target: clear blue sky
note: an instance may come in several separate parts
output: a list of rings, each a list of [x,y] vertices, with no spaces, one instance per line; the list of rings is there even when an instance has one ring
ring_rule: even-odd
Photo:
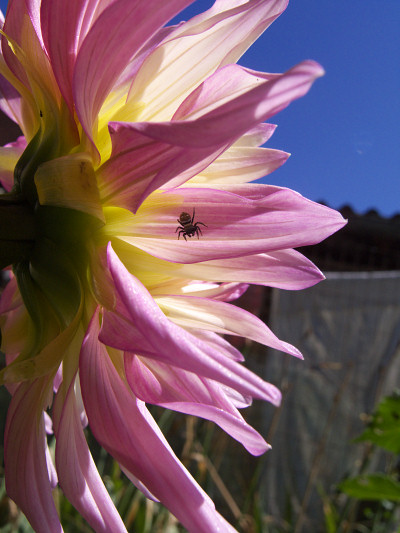
[[[274,121],[279,127],[267,146],[289,151],[293,155],[283,167],[268,177],[268,182],[292,188],[314,200],[323,200],[333,207],[350,204],[356,212],[362,213],[371,208],[377,209],[381,215],[388,216],[400,211],[400,0],[292,0],[284,13],[264,34],[240,62],[248,67],[269,72],[282,72],[303,59],[314,59],[320,62],[326,70],[326,76],[316,82],[309,94],[276,116]],[[179,19],[186,19],[194,13],[208,8],[213,2],[209,0],[197,0]],[[0,0],[3,9],[7,2]]]

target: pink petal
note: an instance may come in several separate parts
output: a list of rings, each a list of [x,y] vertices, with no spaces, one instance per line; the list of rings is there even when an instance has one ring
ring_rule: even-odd
[[[9,45],[8,47],[6,36],[2,36],[2,47],[4,59],[12,72],[16,77],[30,92],[34,93],[34,98],[40,101],[33,101],[34,110],[37,114],[37,105],[50,105],[57,106],[59,102],[59,92],[49,60],[43,48],[43,44],[38,17],[39,2],[35,0],[13,0],[8,6],[6,19],[4,25],[4,33],[13,40],[22,48],[23,54],[16,55]],[[39,117],[37,115],[36,123]]]
[[[277,126],[272,124],[266,123],[261,123],[256,126],[248,131],[243,135],[235,142],[234,146],[243,147],[258,147],[266,143],[271,137],[275,131]]]
[[[72,91],[72,84],[73,72],[78,51],[88,31],[95,21],[112,0],[82,0],[78,2],[68,2],[49,0],[42,0],[40,10],[40,21],[44,44],[49,55],[55,76],[61,91],[71,111],[73,111],[74,105]]]
[[[288,0],[250,0],[244,3],[240,0],[216,0],[211,8],[195,17],[184,26],[186,33],[190,34],[198,24],[214,25],[215,21],[214,16],[218,21],[226,10],[228,16],[233,18],[235,24],[232,28],[232,35],[228,35],[231,41],[231,47],[229,55],[224,58],[223,64],[236,62],[246,50],[271,24],[287,8]],[[228,38],[227,34],[224,38]]]
[[[222,337],[219,335],[211,331],[201,330],[189,328],[185,328],[190,332],[198,338],[204,342],[212,346],[226,356],[231,358],[235,361],[242,362],[245,360],[243,354]]]
[[[176,111],[172,120],[193,120],[209,113],[213,111],[235,99],[239,96],[245,94],[254,89],[267,82],[272,82],[280,78],[282,74],[274,74],[255,71],[246,68],[240,65],[232,64],[219,69],[208,78],[189,94]]]
[[[108,250],[109,266],[120,303],[118,314],[105,311],[103,317],[103,327],[99,338],[102,342],[117,348],[154,358],[194,373],[217,381],[235,389],[242,394],[264,399],[278,405],[281,397],[279,390],[267,383],[238,363],[173,323],[166,318],[143,285],[129,274],[109,245]],[[283,342],[280,348],[291,353],[298,353],[294,348]]]
[[[132,354],[126,353],[125,358],[125,367],[127,379],[135,395],[143,401],[188,414],[204,418],[214,422],[235,439],[242,443],[247,450],[254,455],[260,455],[270,448],[262,437],[250,426],[245,422],[237,410],[228,400],[220,386],[214,382],[199,377],[192,373],[144,358],[140,358]]]
[[[252,182],[271,173],[284,164],[287,160],[290,154],[286,152],[279,150],[265,148],[237,147],[234,145],[223,153],[197,176],[193,177],[190,183],[204,183],[210,186],[227,183],[234,184]]]
[[[184,288],[184,295],[193,296],[199,296],[203,298],[210,298],[223,301],[234,301],[243,295],[249,287],[249,284],[243,283],[224,283],[220,284],[216,283],[203,283],[196,281],[188,284]],[[170,294],[175,294],[170,291],[160,292],[162,291],[152,291],[153,297],[167,296]]]
[[[76,60],[73,81],[73,89],[74,99],[78,116],[85,131],[91,137],[93,124],[102,104],[120,75],[129,61],[150,38],[171,18],[188,4],[191,0],[170,0],[161,4],[158,0],[138,0],[134,2],[127,0],[116,0],[103,11],[92,26],[80,48]]]
[[[169,508],[188,530],[200,533],[206,533],[217,530],[223,532],[233,531],[231,526],[226,526],[216,511],[212,502],[196,483],[175,456],[159,429],[141,401],[137,400],[115,369],[104,346],[97,341],[98,327],[98,318],[97,313],[91,322],[87,335],[83,343],[80,360],[80,377],[83,397],[91,428],[96,438],[106,450],[114,456],[121,465],[141,481],[153,495]]]
[[[156,298],[157,304],[166,311],[167,315],[171,321],[184,327],[188,326],[194,328],[211,330],[220,334],[237,335],[245,337],[275,349],[284,351],[302,359],[300,352],[292,346],[278,339],[264,323],[258,318],[249,312],[234,305],[225,302],[192,296],[167,296]]]
[[[7,14],[3,28],[5,34],[20,43],[21,31],[29,25],[30,18],[25,0],[14,0],[7,6]],[[6,37],[3,34],[1,38],[3,56],[6,63],[14,75],[27,87],[29,87],[29,83],[25,72],[22,66],[8,44]]]
[[[179,188],[152,196],[148,203],[144,203],[119,237],[150,254],[165,260],[180,263],[191,263],[259,254],[317,243],[341,228],[346,222],[338,212],[320,204],[315,203],[288,189],[260,184],[245,184],[216,189],[200,188]],[[177,219],[181,212],[193,213],[195,208],[195,222],[203,222],[207,227],[200,226],[202,236],[185,239],[177,237]],[[155,218],[153,207],[156,198],[160,207]]]
[[[293,100],[302,96],[308,91],[313,81],[324,72],[317,63],[306,61],[294,67],[284,74],[264,82],[193,121],[161,123],[111,124],[110,131],[113,145],[112,156],[99,172],[102,198],[107,205],[118,205],[135,211],[145,198],[157,188],[182,184],[205,168],[243,134],[285,107]]]
[[[43,413],[43,409],[47,407],[48,385],[45,377],[31,382],[24,382],[17,389],[13,397],[8,411],[5,438],[5,467],[6,489],[9,496],[14,500],[24,513],[37,533],[62,532],[62,528],[56,510],[52,494],[47,463],[47,446]]]
[[[184,181],[188,180],[206,167],[223,151],[224,147],[218,146],[194,146],[190,148],[175,143],[174,134],[179,123],[172,123],[164,124],[165,128],[169,131],[170,139],[166,141],[158,141],[138,131],[138,124],[110,123],[109,128],[113,146],[111,158],[97,171],[103,205],[116,205],[127,208],[135,212],[144,198],[159,186],[178,175]],[[198,134],[196,124],[192,124],[191,136]]]
[[[213,260],[200,263],[187,264],[180,266],[179,274],[189,279],[206,280],[211,279],[224,282],[239,282],[244,281],[250,283],[291,290],[300,290],[314,285],[324,279],[323,275],[315,265],[300,253],[291,249],[287,249],[264,254],[252,255],[230,259]]]
[[[170,120],[180,102],[205,79],[223,65],[235,63],[256,38],[273,22],[286,7],[287,0],[271,1],[252,0],[245,2],[238,0],[232,0],[228,2],[216,2],[211,9],[178,26],[167,41],[161,44],[145,61],[134,80],[129,95],[129,100],[140,101],[145,104],[140,120],[161,121]]]
[[[6,80],[3,76],[0,76],[0,108],[8,117],[22,127],[23,121],[22,98],[18,91],[14,88],[12,84]],[[0,59],[0,63],[3,63],[5,61],[1,55]],[[5,65],[0,68],[6,68]]]
[[[79,411],[77,405],[74,392],[74,383],[73,381],[64,400],[63,395],[60,391],[56,398],[55,409],[60,411],[60,417],[55,431],[57,440],[56,451],[56,462],[60,485],[65,495],[68,499],[96,532],[126,532],[126,529],[106,489],[94,463],[84,435]]]

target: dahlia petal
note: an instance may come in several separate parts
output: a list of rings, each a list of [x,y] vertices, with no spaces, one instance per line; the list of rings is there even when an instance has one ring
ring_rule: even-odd
[[[182,103],[176,111],[172,120],[194,120],[213,111],[266,82],[270,82],[278,79],[283,75],[260,72],[251,70],[239,65],[233,64],[219,69],[202,83],[192,92],[188,96]]]
[[[239,184],[254,181],[271,173],[285,163],[290,155],[289,153],[279,150],[264,148],[237,147],[234,145],[219,156],[215,161],[196,176],[191,179],[187,185],[205,184],[209,186],[215,186],[219,183]]]
[[[220,527],[221,532],[233,530],[225,527],[212,502],[197,484],[176,457],[159,429],[141,401],[136,398],[118,374],[111,362],[104,346],[97,341],[98,327],[98,316],[94,315],[83,344],[80,360],[80,377],[83,397],[91,428],[96,438],[106,450],[114,456],[119,463],[141,481],[153,495],[163,503],[182,523],[188,530],[207,533]]]
[[[31,25],[29,14],[25,0],[13,0],[7,10],[7,16],[3,26],[3,30],[7,36],[12,38],[18,42],[20,35],[27,26]],[[3,34],[1,38],[2,44],[2,50],[3,58],[13,74],[27,87],[29,87],[29,82],[23,68],[15,55],[8,45],[6,37]]]
[[[214,331],[220,334],[239,335],[273,348],[289,353],[294,356],[302,358],[300,352],[291,345],[279,340],[261,320],[247,311],[226,302],[190,296],[166,296],[156,298],[157,303],[163,310],[170,320],[183,327],[189,327]]]
[[[49,448],[46,443],[45,456],[46,454],[46,461],[49,479],[51,489],[53,489],[57,486],[58,482],[58,479],[57,472],[54,465],[53,460],[51,456]]]
[[[252,255],[230,259],[222,259],[184,265],[180,266],[179,272],[180,276],[190,279],[205,280],[211,279],[222,282],[244,282],[291,290],[298,290],[313,286],[324,279],[323,274],[311,261],[295,250],[289,249],[262,254]]]
[[[222,66],[231,63],[235,63],[250,45],[285,9],[288,0],[261,2],[257,0],[246,2],[239,0],[233,0],[229,2],[216,2],[212,8],[178,27],[168,40],[156,49],[143,64],[133,82],[128,99],[144,101],[145,107],[140,120],[162,121],[169,120],[182,100],[205,79]]]
[[[169,123],[164,125],[169,133],[169,139],[159,141],[138,130],[139,124],[111,123],[109,127],[113,148],[111,157],[98,171],[99,188],[103,205],[116,205],[127,208],[135,212],[145,197],[158,187],[159,182],[166,183],[179,174],[181,181],[186,181],[201,171],[209,164],[223,151],[224,147],[214,146],[199,147],[195,144],[191,147],[177,145],[174,136],[179,123]],[[197,137],[200,132],[194,122],[188,133],[191,137]]]
[[[0,73],[3,74],[0,78],[0,109],[13,121],[21,126],[24,122],[22,118],[23,114],[23,107],[21,95],[11,83],[4,77],[4,73],[8,70],[1,53],[0,58]],[[9,76],[11,76],[11,72],[9,72]]]
[[[216,283],[208,283],[196,281],[185,286],[182,292],[184,295],[191,296],[198,296],[204,298],[211,298],[215,300],[228,301],[232,301],[237,299],[245,293],[249,286],[249,284],[243,283],[224,283],[220,284]],[[152,292],[153,297],[164,296],[170,294],[181,294],[173,292],[172,288],[163,292],[159,291],[159,293]]]
[[[136,217],[128,218],[125,228],[121,227],[119,238],[158,258],[179,263],[192,263],[250,255],[303,246],[317,243],[342,227],[346,222],[338,212],[320,204],[311,201],[289,189],[260,184],[245,184],[216,189],[198,188],[179,188],[152,195],[139,209]],[[208,226],[199,225],[202,237],[190,239],[177,238],[177,218],[182,211],[192,214],[195,208],[195,220]],[[154,204],[158,206],[156,218],[154,214]]]
[[[193,33],[196,26],[205,22],[210,25],[215,23],[213,16],[217,15],[217,21],[225,11],[228,11],[228,15],[237,18],[237,26],[233,31],[234,35],[229,36],[235,44],[229,51],[229,55],[225,57],[224,64],[236,62],[247,49],[270,25],[287,7],[288,0],[253,0],[243,3],[242,0],[216,0],[210,9],[198,15],[186,23],[186,33]],[[244,32],[239,36],[236,32]]]
[[[35,101],[33,108],[37,111],[37,107],[43,111],[49,105],[55,105],[59,100],[59,90],[48,58],[43,49],[43,43],[38,22],[38,9],[39,3],[35,0],[13,0],[8,6],[6,19],[3,28],[5,33],[2,37],[2,48],[5,61],[11,71],[20,82],[34,94]],[[13,40],[12,50],[8,43],[9,37]],[[45,119],[50,118],[45,115]],[[39,117],[37,116],[37,125]]]
[[[47,405],[48,385],[47,378],[33,381],[22,383],[16,391],[11,401],[7,417],[5,440],[5,467],[6,489],[8,494],[18,505],[24,513],[37,533],[63,532],[53,500],[46,456],[47,452],[47,446],[43,414],[43,410]]]
[[[237,410],[224,395],[220,386],[213,382],[204,379],[184,370],[168,366],[162,363],[138,357],[132,354],[125,353],[125,368],[127,380],[134,394],[143,401],[164,407],[176,411],[210,420],[218,425],[226,432],[242,444],[252,455],[260,455],[269,449],[268,445],[258,432],[245,422]]]
[[[158,188],[178,186],[200,172],[242,135],[255,126],[287,106],[291,101],[304,95],[309,89],[315,79],[323,74],[322,68],[316,62],[306,61],[269,81],[264,82],[193,121],[180,121],[165,123],[138,123],[129,125],[114,123],[110,125],[113,147],[112,156],[100,171],[101,195],[105,204],[126,207],[134,212],[146,197]]]
[[[251,148],[258,147],[266,143],[271,137],[275,131],[277,127],[276,125],[267,123],[260,123],[253,128],[248,131],[244,134],[235,142],[233,146],[238,147],[249,147]]]
[[[135,2],[124,0],[116,0],[101,13],[89,31],[77,54],[73,78],[73,91],[77,114],[86,133],[91,137],[93,124],[100,109],[105,99],[128,62],[151,37],[158,30],[172,17],[190,3],[190,0],[171,0],[162,4],[157,0],[139,0]]]
[[[55,77],[62,93],[70,109],[73,110],[74,104],[72,90],[72,84],[73,72],[77,54],[80,46],[90,28],[101,13],[113,0],[85,0],[78,2],[56,2],[52,0],[42,0],[40,10],[40,23],[39,27],[41,31],[44,45],[51,61]],[[64,23],[68,19],[68,24]]]
[[[122,305],[118,310],[118,314],[111,312],[104,312],[102,330],[99,338],[103,342],[116,348],[155,358],[164,362],[215,380],[237,390],[242,394],[265,399],[275,404],[279,404],[281,397],[279,390],[271,384],[267,383],[244,367],[208,345],[167,319],[144,286],[129,273],[109,245],[108,250],[109,267],[117,293]],[[282,342],[283,350],[290,351],[289,346]],[[124,310],[128,316],[123,316]],[[125,311],[122,306],[127,307]]]
[[[235,348],[227,341],[221,336],[211,331],[205,330],[195,330],[192,328],[185,328],[190,332],[201,340],[212,346],[213,346],[227,357],[229,357],[235,361],[242,362],[245,360],[243,355],[240,351]]]
[[[126,532],[126,529],[101,479],[90,452],[84,435],[79,412],[74,393],[74,384],[72,381],[65,399],[60,392],[56,398],[55,409],[62,411],[55,431],[57,440],[56,449],[56,463],[60,486],[68,499],[96,532]]]
[[[119,465],[121,469],[131,482],[148,498],[155,502],[159,503],[159,501],[147,488],[141,481],[122,465]]]

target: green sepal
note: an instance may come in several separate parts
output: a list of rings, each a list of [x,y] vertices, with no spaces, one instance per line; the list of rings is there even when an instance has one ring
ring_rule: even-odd
[[[54,312],[62,329],[66,328],[72,321],[78,311],[82,297],[82,288],[76,268],[71,262],[60,246],[48,239],[41,239],[36,244],[30,259],[30,273],[33,279],[42,291]]]
[[[34,180],[34,176],[39,165],[44,162],[54,158],[58,156],[57,141],[56,143],[57,136],[55,130],[47,128],[43,130],[41,126],[24,151],[17,163],[14,170],[14,192],[21,193],[24,197],[31,205],[35,205],[38,199],[36,187]]]
[[[91,237],[92,233],[104,225],[104,223],[96,217],[82,211],[67,208],[51,206],[42,206],[38,204],[35,209],[35,215],[37,226],[38,235],[42,237],[48,238],[54,242],[62,244],[65,250],[73,252],[73,257],[79,253],[77,247],[84,247],[84,243]]]
[[[13,269],[23,301],[33,323],[33,336],[31,346],[26,351],[26,357],[40,350],[45,336],[46,320],[46,310],[49,308],[45,305],[44,298],[39,288],[33,279],[31,275],[28,261],[23,261],[14,265]]]

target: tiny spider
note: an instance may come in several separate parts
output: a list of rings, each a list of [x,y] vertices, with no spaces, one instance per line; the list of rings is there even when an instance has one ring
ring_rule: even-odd
[[[178,232],[178,238],[179,240],[181,233],[186,241],[186,236],[191,237],[195,235],[199,238],[199,234],[202,235],[201,227],[200,229],[199,225],[208,226],[201,222],[194,223],[195,212],[195,208],[193,208],[193,214],[192,218],[188,212],[182,212],[177,220],[180,225],[176,228],[175,232]]]

